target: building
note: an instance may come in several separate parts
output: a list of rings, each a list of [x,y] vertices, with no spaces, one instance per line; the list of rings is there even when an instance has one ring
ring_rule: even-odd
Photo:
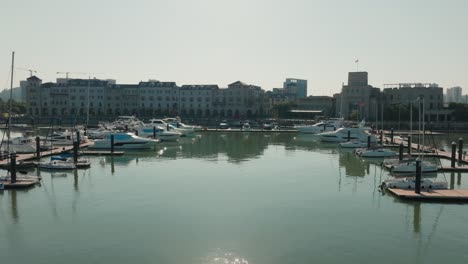
[[[152,80],[135,84],[117,84],[115,80],[81,79],[57,79],[56,83],[43,83],[36,75],[26,79],[25,88],[28,115],[35,117],[67,117],[88,115],[94,117],[128,115],[149,116],[177,115],[193,117],[218,117],[235,118],[261,116],[269,113],[269,108],[268,100],[265,100],[264,91],[258,86],[245,84],[239,81],[231,84],[226,88],[221,89],[216,85],[184,85],[180,87],[174,82],[163,82]]]
[[[410,105],[408,104],[412,103],[416,103],[419,97],[424,97],[425,103],[425,110],[428,111],[442,109],[443,107],[443,89],[434,83],[400,83],[396,84],[384,84],[383,94],[384,102],[386,106],[402,104]]]
[[[457,87],[448,88],[447,90],[446,97],[446,102],[449,103],[462,103],[465,101],[462,95],[462,88],[457,86]]]
[[[283,90],[284,88],[286,94],[291,94],[295,95],[296,98],[302,98],[307,97],[307,80],[290,78],[287,78],[283,84]]]
[[[348,85],[342,85],[342,90],[340,95],[334,96],[336,99],[336,115],[347,119],[354,118],[370,120],[376,120],[377,111],[380,100],[380,89],[372,86],[368,84],[368,72],[348,72]]]
[[[327,96],[309,96],[307,97],[298,99],[296,102],[297,106],[297,110],[305,110],[320,111],[321,115],[331,117],[329,116],[334,116],[335,105],[334,104],[335,101],[333,97]]]

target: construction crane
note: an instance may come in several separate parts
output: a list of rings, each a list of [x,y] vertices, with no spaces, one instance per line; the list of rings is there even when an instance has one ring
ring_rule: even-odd
[[[88,73],[80,72],[57,72],[57,74],[65,74],[67,80],[68,78],[69,80],[69,74],[79,74],[81,75],[86,74]]]
[[[37,73],[37,71],[36,70],[23,68],[17,67],[16,69],[27,71],[29,71],[30,75],[31,78],[33,75],[33,73]]]

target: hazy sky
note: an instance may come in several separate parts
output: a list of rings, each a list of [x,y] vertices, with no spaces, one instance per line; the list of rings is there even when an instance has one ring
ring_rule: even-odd
[[[339,1],[291,0],[91,0],[58,1],[48,0],[3,0],[0,10],[0,88],[9,87],[8,80],[11,50],[17,51],[16,66],[38,70],[39,77],[46,81],[54,81],[59,71],[104,73],[95,77],[116,79],[120,83],[135,83],[141,80],[156,79],[163,81],[175,81],[179,84],[218,84],[223,87],[237,80],[262,86],[266,90],[281,86],[285,77],[306,78],[309,83],[309,95],[329,95],[340,91],[342,82],[347,82],[347,72],[356,70],[355,58],[360,58],[359,70],[369,71],[370,84],[381,88],[384,83],[407,82],[434,82],[446,87],[459,85],[468,90],[468,0],[343,0]],[[29,72],[17,70],[15,83],[29,76]],[[86,77],[86,75],[69,75],[73,77]]]

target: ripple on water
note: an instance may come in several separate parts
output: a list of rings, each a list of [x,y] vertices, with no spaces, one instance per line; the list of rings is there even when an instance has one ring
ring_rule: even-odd
[[[219,248],[212,252],[202,259],[202,263],[205,264],[248,264],[249,262],[243,257],[235,253],[226,251]]]

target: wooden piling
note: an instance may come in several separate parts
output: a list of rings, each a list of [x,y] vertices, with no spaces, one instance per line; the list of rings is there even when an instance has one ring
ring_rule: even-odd
[[[38,136],[37,135],[35,139],[36,143],[36,156],[38,159],[42,156],[41,155],[40,137]]]
[[[17,183],[16,182],[16,153],[11,153],[10,156],[10,162],[11,166],[10,171],[11,184]]]
[[[459,162],[463,160],[463,138],[459,138],[458,145],[459,145],[458,150],[459,148],[458,153],[458,160]]]
[[[157,127],[153,126],[153,139],[156,139],[156,128]]]
[[[73,155],[74,163],[77,164],[78,160],[78,156],[79,142],[75,142],[74,140],[73,145]]]
[[[367,148],[370,149],[371,145],[371,135],[368,135],[367,140]]]
[[[347,132],[347,140],[349,143],[350,139],[350,133],[351,133],[349,129]]]
[[[452,146],[451,159],[451,167],[454,168],[455,168],[456,152],[456,150],[457,146],[455,142],[452,142]]]
[[[421,188],[421,171],[422,173],[421,166],[421,160],[417,159],[419,160],[416,160],[416,169],[415,186],[415,193],[420,194]]]
[[[391,128],[391,134],[390,137],[392,146],[394,143],[394,130],[395,129]]]
[[[115,152],[114,151],[114,136],[112,133],[111,138],[111,153]]]
[[[380,133],[380,145],[383,145],[383,130],[381,130]]]

